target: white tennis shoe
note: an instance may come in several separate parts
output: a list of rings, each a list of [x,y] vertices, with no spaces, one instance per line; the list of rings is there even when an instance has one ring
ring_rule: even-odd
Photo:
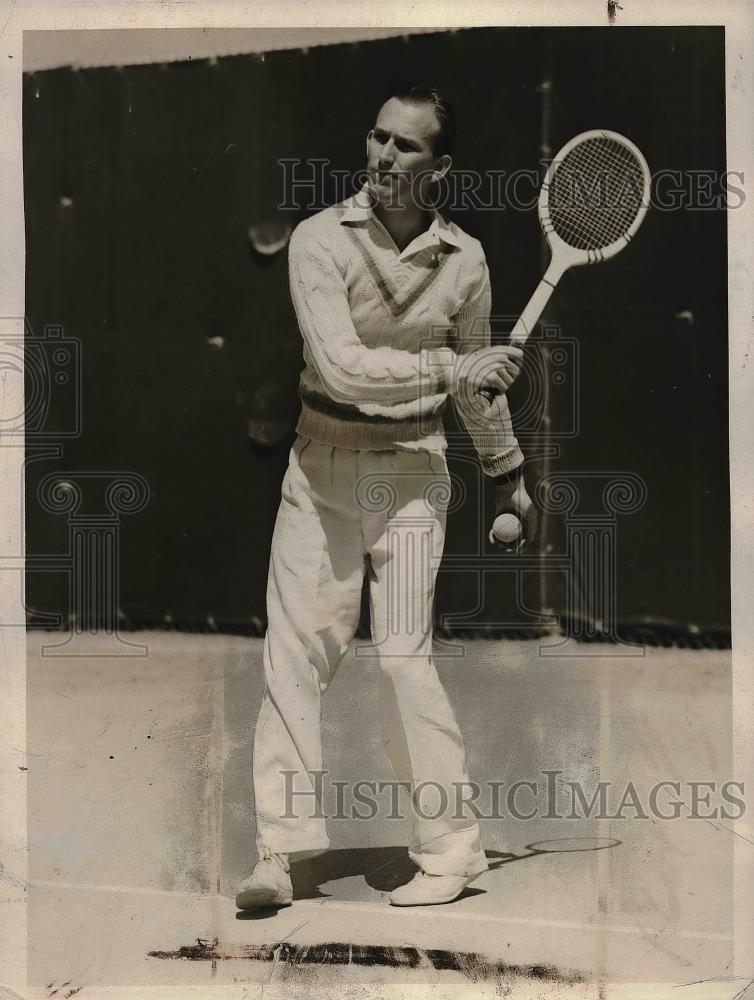
[[[236,905],[238,909],[245,910],[261,909],[267,907],[279,907],[292,905],[293,891],[288,860],[286,854],[275,854],[265,847],[250,876],[240,884],[236,897]]]
[[[480,873],[471,876],[437,875],[419,871],[410,882],[397,888],[389,896],[389,901],[391,905],[402,906],[431,905],[448,903],[458,898],[463,891]]]

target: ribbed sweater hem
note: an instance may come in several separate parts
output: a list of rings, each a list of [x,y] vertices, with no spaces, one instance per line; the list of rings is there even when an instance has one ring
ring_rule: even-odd
[[[393,450],[401,445],[412,443],[418,444],[424,439],[445,438],[442,417],[437,415],[405,420],[371,422],[367,416],[362,420],[342,420],[331,414],[322,413],[307,406],[306,402],[302,402],[302,408],[296,430],[299,435],[324,445],[349,450]]]
[[[504,452],[498,455],[491,457],[479,457],[484,473],[490,476],[502,475],[510,472],[519,467],[524,462],[524,456],[519,446],[515,445]]]

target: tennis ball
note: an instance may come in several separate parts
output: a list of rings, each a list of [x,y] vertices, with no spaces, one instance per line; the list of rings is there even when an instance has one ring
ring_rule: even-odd
[[[508,545],[517,541],[521,536],[523,530],[522,525],[518,517],[511,513],[505,513],[498,516],[493,523],[489,538],[491,542],[504,545]]]

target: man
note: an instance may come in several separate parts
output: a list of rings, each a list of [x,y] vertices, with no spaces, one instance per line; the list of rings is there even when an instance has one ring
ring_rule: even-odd
[[[409,854],[419,869],[414,879],[390,894],[393,906],[451,902],[487,867],[476,821],[466,805],[458,811],[456,790],[467,782],[462,736],[431,659],[432,603],[436,571],[443,549],[448,486],[442,413],[448,395],[453,395],[487,474],[498,480],[496,508],[519,514],[527,541],[535,530],[535,515],[519,472],[523,457],[512,431],[505,393],[519,371],[522,352],[514,347],[489,347],[490,283],[481,244],[427,208],[433,186],[449,171],[454,128],[450,108],[437,92],[414,88],[387,100],[367,138],[367,184],[357,195],[302,222],[292,235],[289,251],[291,293],[304,342],[305,369],[301,379],[302,408],[273,537],[268,586],[268,628],[264,649],[265,691],[255,732],[253,774],[256,805],[258,863],[236,896],[239,909],[291,903],[290,860],[320,853],[329,847],[324,817],[313,808],[321,768],[320,700],[357,630],[364,574],[369,580],[372,637],[379,663],[379,708],[386,748],[397,779],[412,789],[433,787],[437,794],[415,810]]]

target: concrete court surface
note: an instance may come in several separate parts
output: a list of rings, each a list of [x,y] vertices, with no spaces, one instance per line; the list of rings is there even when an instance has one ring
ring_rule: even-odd
[[[34,632],[28,638],[29,980],[32,996],[276,997],[307,994],[364,996],[367,987],[394,998],[424,986],[433,997],[500,996],[731,998],[730,986],[720,982],[731,962],[733,837],[724,821],[689,818],[687,781],[730,781],[730,652],[648,648],[639,656],[613,646],[578,645],[558,639],[438,645],[436,661],[466,740],[469,775],[480,782],[536,781],[538,817],[480,819],[490,869],[454,904],[417,910],[388,907],[386,893],[411,877],[405,820],[330,820],[331,853],[294,866],[295,905],[253,920],[235,911],[233,889],[255,861],[250,742],[262,688],[261,639],[145,631],[123,637],[147,647],[143,658],[41,656],[42,647],[60,639],[52,633]],[[351,651],[323,700],[325,766],[336,781],[390,779],[375,712],[375,662]],[[568,782],[579,782],[589,799],[600,781],[613,781],[612,814],[631,780],[646,812],[650,788],[662,780],[681,782],[682,817],[668,822],[624,808],[625,819],[546,818],[547,810],[568,815]],[[488,814],[492,798],[481,796],[479,809]],[[659,800],[665,812],[672,795]]]

